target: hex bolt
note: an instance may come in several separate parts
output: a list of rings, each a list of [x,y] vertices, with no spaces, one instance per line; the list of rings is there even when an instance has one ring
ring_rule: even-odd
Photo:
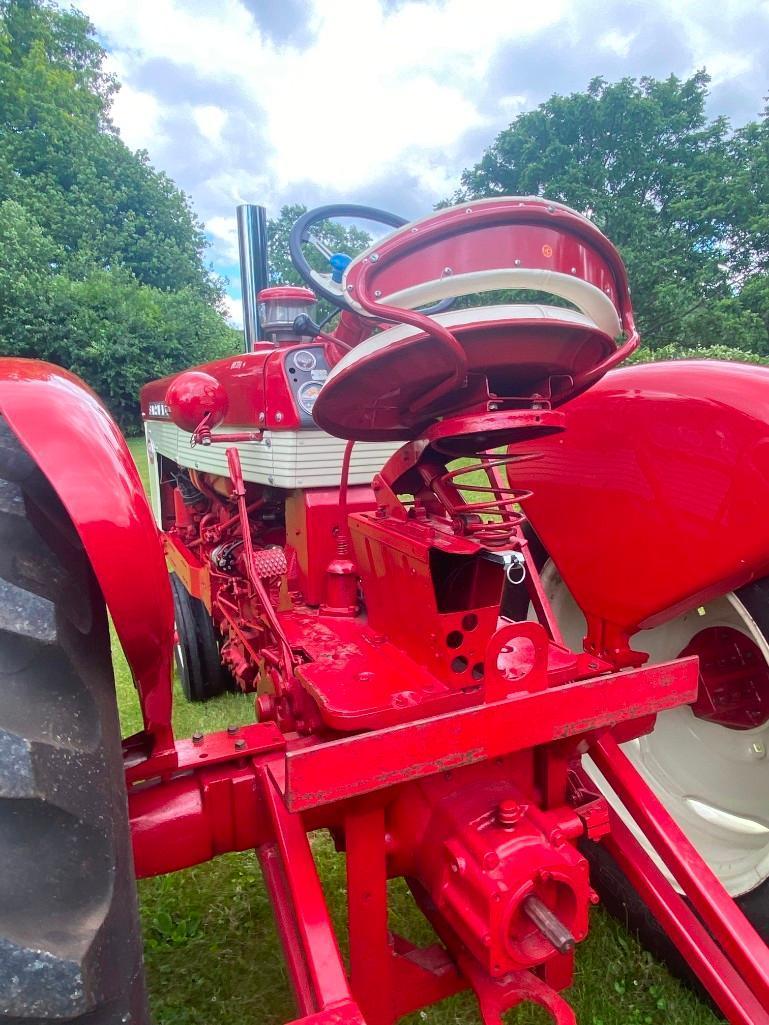
[[[755,758],[766,758],[766,747],[765,742],[758,740],[752,742],[750,749],[751,756]]]
[[[231,735],[238,732],[239,728],[236,724],[228,724],[227,728],[227,733]]]
[[[569,930],[547,906],[547,905],[534,894],[530,894],[522,902],[523,911],[560,954],[566,954],[574,948],[576,940]]]
[[[244,738],[240,738],[236,740],[234,745],[236,749],[243,749],[246,745],[246,741]]]
[[[507,799],[500,802],[496,811],[497,822],[500,827],[504,829],[513,829],[517,823],[521,820],[525,813],[526,808],[522,806],[514,799]]]
[[[203,743],[204,738],[204,734],[200,731],[195,731],[192,735],[192,740],[194,744],[198,745]]]

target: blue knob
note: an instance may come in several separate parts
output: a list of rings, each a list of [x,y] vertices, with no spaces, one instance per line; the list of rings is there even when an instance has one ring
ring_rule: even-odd
[[[332,270],[332,280],[337,283],[341,283],[344,272],[352,259],[349,255],[342,253],[336,253],[331,256],[329,260]]]

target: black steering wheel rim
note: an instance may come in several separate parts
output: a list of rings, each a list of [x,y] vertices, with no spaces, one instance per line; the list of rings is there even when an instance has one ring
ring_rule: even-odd
[[[309,229],[314,225],[325,220],[341,217],[354,218],[373,221],[397,229],[408,223],[407,219],[393,213],[368,206],[352,204],[329,204],[307,211],[298,218],[292,227],[289,237],[289,252],[293,265],[305,283],[317,294],[341,310],[353,310],[344,294],[333,291],[320,282],[303,253],[302,245],[309,240]],[[450,297],[425,308],[421,312],[431,315],[449,309],[454,300]]]

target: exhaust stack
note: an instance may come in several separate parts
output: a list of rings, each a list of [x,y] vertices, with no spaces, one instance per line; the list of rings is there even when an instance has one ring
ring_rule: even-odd
[[[244,346],[246,352],[250,352],[254,342],[261,338],[257,299],[258,293],[269,285],[268,274],[267,228],[266,210],[264,207],[252,204],[242,204],[237,207],[237,223],[242,297],[244,321]]]

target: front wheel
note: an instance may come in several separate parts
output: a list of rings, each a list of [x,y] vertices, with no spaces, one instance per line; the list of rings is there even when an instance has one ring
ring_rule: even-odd
[[[149,1022],[143,978],[140,934],[128,823],[120,738],[105,603],[71,521],[45,478],[0,417],[0,1023],[86,1022],[90,1025],[145,1025]]]
[[[217,696],[234,686],[231,677],[221,662],[216,633],[210,616],[202,601],[191,596],[176,573],[171,573],[170,578],[175,614],[175,663],[182,691],[186,699],[191,702],[202,702]]]
[[[761,935],[769,942],[769,665],[769,582],[769,577],[730,593],[658,627],[635,634],[633,648],[650,653],[649,665],[671,660],[685,654],[698,654],[701,668],[698,702],[659,713],[653,732],[623,746],[624,751]],[[608,906],[626,916],[653,948],[659,948],[658,938],[649,936],[648,914],[641,911],[638,898],[619,872],[607,865],[603,851],[596,881]],[[587,628],[583,616],[551,560],[542,570],[542,581],[567,644],[579,650]],[[588,759],[585,766],[620,813],[622,808]]]

